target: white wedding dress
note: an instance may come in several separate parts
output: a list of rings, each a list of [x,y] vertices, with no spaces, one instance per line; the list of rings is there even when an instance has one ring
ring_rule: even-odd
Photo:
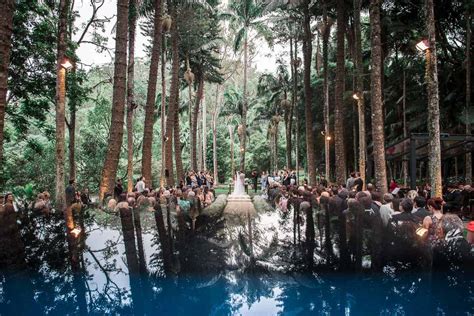
[[[242,172],[242,174],[239,174],[237,171],[236,176],[236,178],[234,184],[234,190],[232,194],[234,196],[239,196],[246,195],[245,190],[244,182],[245,180],[245,176]]]

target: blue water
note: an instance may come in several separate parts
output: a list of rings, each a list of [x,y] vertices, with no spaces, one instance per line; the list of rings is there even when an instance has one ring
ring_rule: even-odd
[[[75,262],[64,236],[61,218],[48,220],[37,218],[21,225],[21,234],[25,244],[25,261],[20,268],[2,274],[0,286],[0,315],[73,315],[77,314],[166,315],[474,315],[474,274],[463,271],[453,271],[449,273],[415,272],[398,272],[387,266],[381,274],[363,273],[359,274],[328,272],[300,272],[296,269],[272,269],[249,272],[245,267],[229,263],[229,256],[243,257],[245,253],[231,254],[228,246],[213,247],[205,243],[205,236],[196,236],[190,244],[196,252],[185,255],[181,252],[180,271],[166,275],[163,268],[162,249],[157,236],[153,217],[145,213],[141,223],[141,245],[133,249],[125,247],[124,233],[120,228],[120,219],[86,220],[86,232],[81,249]],[[130,273],[130,261],[133,256],[140,267]],[[219,238],[213,236],[214,246]],[[204,247],[194,247],[195,243]],[[179,253],[183,249],[174,249]]]

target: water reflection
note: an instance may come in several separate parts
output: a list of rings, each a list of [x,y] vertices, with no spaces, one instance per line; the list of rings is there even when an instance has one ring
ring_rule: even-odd
[[[247,315],[277,314],[292,315],[373,315],[414,314],[421,311],[425,314],[461,314],[474,313],[473,273],[460,270],[449,273],[399,273],[395,268],[387,267],[379,274],[318,273],[317,265],[325,260],[316,255],[315,234],[312,222],[292,222],[293,216],[276,213],[266,213],[252,219],[253,253],[248,251],[249,236],[247,218],[200,218],[194,234],[189,223],[176,221],[174,208],[169,208],[164,215],[159,204],[154,212],[123,209],[117,214],[106,214],[94,211],[80,212],[73,227],[81,227],[81,233],[75,239],[66,228],[63,214],[46,217],[32,212],[26,215],[13,212],[0,212],[0,263],[2,268],[0,283],[0,314],[134,314]],[[309,272],[306,265],[309,252],[316,268]],[[247,269],[252,253],[255,258],[255,267],[251,270]],[[302,230],[300,242],[295,244],[298,228]],[[306,210],[302,208],[301,218],[307,216]]]

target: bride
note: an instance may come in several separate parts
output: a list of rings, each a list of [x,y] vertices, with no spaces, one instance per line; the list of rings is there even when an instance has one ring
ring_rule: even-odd
[[[236,175],[234,183],[234,190],[232,194],[233,195],[246,195],[244,184],[245,179],[245,175],[246,174],[237,172]]]

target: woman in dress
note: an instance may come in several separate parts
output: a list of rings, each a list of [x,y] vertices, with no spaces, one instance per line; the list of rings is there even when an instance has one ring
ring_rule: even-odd
[[[427,203],[428,210],[433,214],[425,217],[423,221],[423,227],[428,230],[428,240],[432,243],[438,241],[438,236],[437,232],[439,223],[443,216],[442,210],[443,202],[442,198],[435,198],[433,199],[429,199]]]
[[[204,190],[204,207],[206,207],[212,204],[214,197],[212,191],[210,191],[208,187],[205,187]]]

